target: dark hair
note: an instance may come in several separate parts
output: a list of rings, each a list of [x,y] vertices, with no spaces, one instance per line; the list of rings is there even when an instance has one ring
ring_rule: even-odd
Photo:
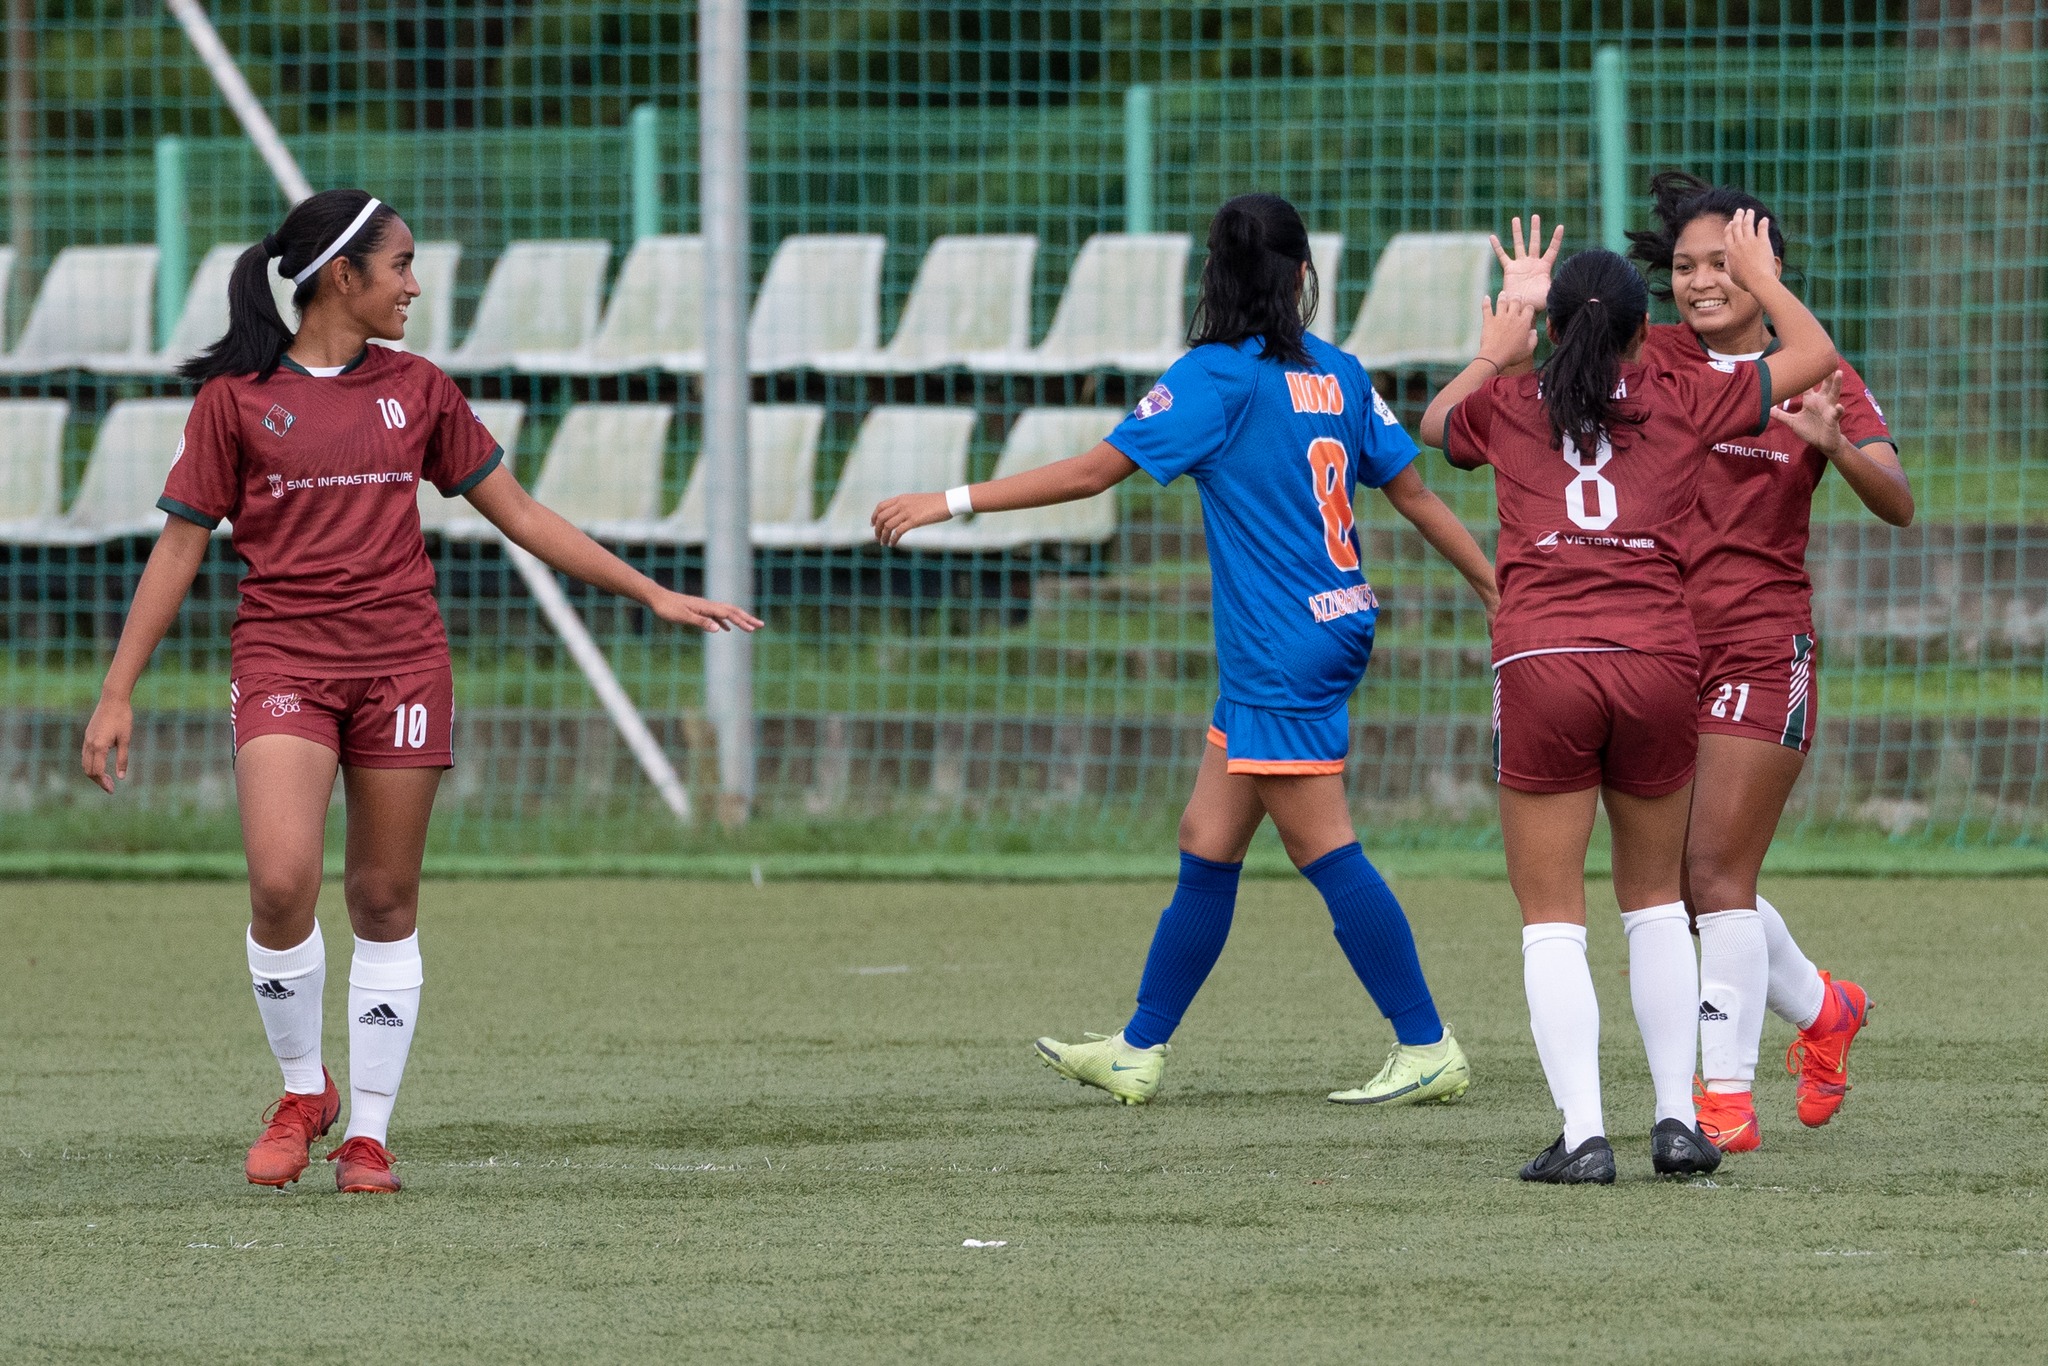
[[[331,246],[369,202],[372,196],[354,188],[320,192],[294,206],[278,229],[241,254],[232,271],[228,287],[229,327],[217,342],[178,367],[181,377],[200,382],[221,375],[253,374],[265,381],[277,369],[296,334],[280,315],[270,285],[270,261],[277,257],[280,272],[288,278],[303,270]],[[381,205],[336,255],[347,259],[357,270],[367,272],[369,255],[376,250],[397,213],[388,205]],[[301,313],[319,290],[319,273],[296,287],[292,302]]]
[[[1253,193],[1235,196],[1217,210],[1207,238],[1209,253],[1200,277],[1199,298],[1187,336],[1190,347],[1211,343],[1235,344],[1255,335],[1264,338],[1260,357],[1298,364],[1310,364],[1302,336],[1317,307],[1317,282],[1304,223],[1292,204],[1275,194]],[[1305,282],[1301,276],[1301,266],[1310,265]]]
[[[1542,396],[1555,438],[1570,437],[1581,451],[1593,452],[1604,434],[1611,436],[1618,422],[1641,422],[1617,406],[1615,398],[1621,357],[1648,315],[1648,296],[1644,279],[1624,257],[1603,249],[1589,249],[1569,257],[1555,273],[1546,303],[1557,344],[1542,369]]]
[[[1665,273],[1667,278],[1653,286],[1658,298],[1671,299],[1672,291],[1668,279],[1679,237],[1695,219],[1711,216],[1727,219],[1744,208],[1753,212],[1759,220],[1769,219],[1768,232],[1773,254],[1782,260],[1786,252],[1780,222],[1760,199],[1738,188],[1710,183],[1680,169],[1658,172],[1649,183],[1658,228],[1628,232],[1631,257],[1650,271]]]

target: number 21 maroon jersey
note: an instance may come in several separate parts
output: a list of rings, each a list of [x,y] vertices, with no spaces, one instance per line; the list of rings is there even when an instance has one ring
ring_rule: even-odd
[[[399,675],[445,664],[448,648],[417,510],[419,481],[430,480],[447,497],[468,492],[500,463],[502,452],[448,375],[418,356],[370,346],[338,375],[316,376],[288,361],[264,383],[249,375],[215,378],[200,388],[159,507],[208,528],[230,519],[234,549],[247,562],[231,644],[233,673],[340,679]]]
[[[1447,423],[1446,456],[1458,468],[1493,466],[1501,531],[1495,557],[1501,604],[1493,632],[1493,662],[1544,650],[1615,649],[1696,656],[1697,645],[1682,589],[1685,560],[1704,452],[1717,439],[1761,430],[1770,406],[1769,372],[1753,362],[1736,365],[1732,374],[1704,367],[1655,368],[1625,363],[1620,367],[1616,407],[1624,417],[1595,453],[1552,436],[1537,374],[1495,377],[1455,406]]]

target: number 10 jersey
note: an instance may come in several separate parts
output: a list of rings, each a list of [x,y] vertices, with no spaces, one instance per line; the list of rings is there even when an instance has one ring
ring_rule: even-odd
[[[1454,407],[1447,423],[1446,456],[1458,468],[1493,466],[1501,530],[1495,558],[1501,602],[1491,641],[1494,664],[1540,651],[1622,649],[1697,657],[1698,647],[1682,586],[1701,474],[1713,442],[1762,431],[1771,408],[1769,371],[1755,362],[1741,362],[1727,372],[1698,365],[1668,369],[1622,364],[1616,394],[1624,421],[1590,454],[1552,436],[1537,374],[1493,378]]]

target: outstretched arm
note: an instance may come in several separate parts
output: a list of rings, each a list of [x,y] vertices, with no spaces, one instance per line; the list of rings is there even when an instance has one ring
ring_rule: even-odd
[[[147,663],[175,619],[206,552],[210,529],[172,514],[154,546],[139,583],[96,706],[86,728],[81,754],[85,776],[111,794],[116,778],[125,779],[133,724],[132,691]]]
[[[1526,303],[1538,314],[1545,311],[1555,261],[1560,251],[1564,229],[1561,225],[1556,228],[1547,249],[1541,250],[1541,216],[1532,214],[1526,241],[1524,237],[1522,219],[1518,216],[1511,220],[1515,254],[1510,258],[1497,235],[1490,235],[1490,242],[1502,269],[1504,297]]]
[[[1430,401],[1419,428],[1423,442],[1430,446],[1443,449],[1449,414],[1456,404],[1498,374],[1525,372],[1536,348],[1536,334],[1533,328],[1534,311],[1525,300],[1512,299],[1504,291],[1497,308],[1492,300],[1482,300],[1483,316],[1480,354]]]
[[[1449,508],[1429,489],[1411,464],[1380,490],[1395,510],[1415,527],[1428,544],[1459,570],[1481,600],[1490,626],[1500,601],[1493,569],[1483,550]]]
[[[1083,454],[1000,479],[968,486],[972,509],[977,513],[1035,508],[1084,499],[1099,494],[1125,480],[1140,467],[1105,440]],[[944,492],[897,495],[877,505],[870,520],[879,543],[893,547],[908,530],[946,520],[952,515]]]
[[[640,602],[663,620],[714,632],[736,628],[751,632],[763,624],[760,619],[734,606],[667,590],[619,559],[557,514],[532,498],[502,464],[466,495],[473,506],[513,542],[553,568],[600,589]]]

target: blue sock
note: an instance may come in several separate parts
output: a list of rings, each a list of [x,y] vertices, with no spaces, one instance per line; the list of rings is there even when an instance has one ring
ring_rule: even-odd
[[[1355,972],[1384,1015],[1392,1022],[1399,1042],[1406,1045],[1430,1045],[1442,1039],[1443,1029],[1421,969],[1410,926],[1397,899],[1355,842],[1320,857],[1300,870],[1323,896],[1333,919],[1335,936]]]
[[[1168,1041],[1220,955],[1230,930],[1242,863],[1215,863],[1183,850],[1180,856],[1180,875],[1173,898],[1162,914],[1147,958],[1137,995],[1137,1011],[1123,1031],[1126,1042],[1141,1049]]]

